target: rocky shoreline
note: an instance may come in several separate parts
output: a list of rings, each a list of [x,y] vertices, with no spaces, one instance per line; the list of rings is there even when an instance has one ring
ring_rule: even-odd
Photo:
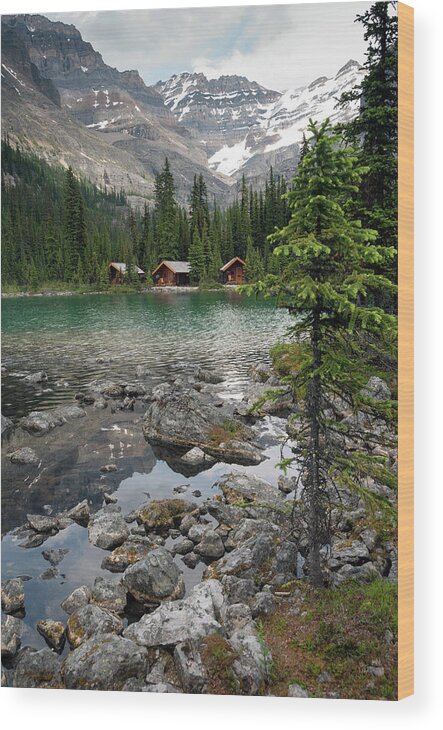
[[[51,547],[51,539],[74,526],[87,532],[89,543],[103,553],[101,568],[110,575],[77,586],[61,603],[65,621],[42,615],[35,627],[48,646],[39,650],[23,642],[23,618],[26,607],[27,576],[15,576],[2,582],[2,683],[9,686],[194,693],[273,694],[274,660],[263,633],[265,624],[284,608],[303,615],[304,565],[307,550],[302,531],[304,505],[297,492],[297,479],[280,474],[277,486],[241,468],[260,464],[266,457],[259,431],[263,418],[283,418],[290,438],[296,437],[297,407],[276,373],[266,365],[251,368],[251,385],[240,402],[218,397],[218,388],[225,374],[197,368],[191,378],[180,378],[153,386],[145,369],[138,367],[133,382],[97,381],[77,396],[75,404],[46,411],[34,411],[15,423],[2,416],[3,478],[11,481],[18,475],[29,486],[58,472],[66,458],[64,441],[75,447],[112,427],[110,423],[130,421],[141,442],[146,442],[180,474],[186,478],[206,471],[219,462],[233,465],[215,485],[213,495],[204,499],[198,489],[189,494],[189,485],[178,485],[170,498],[148,498],[128,513],[122,509],[116,490],[123,477],[113,451],[105,462],[99,447],[86,467],[99,475],[94,495],[59,511],[56,501],[35,512],[28,511],[22,524],[11,533],[23,549],[42,549],[49,579],[62,569],[67,549]],[[392,531],[386,530],[380,510],[370,510],[361,496],[341,488],[332,515],[334,526],[332,543],[323,549],[324,582],[335,592],[350,579],[363,586],[379,581],[397,583],[397,553]],[[396,507],[396,494],[388,487],[367,479],[366,489]],[[303,697],[310,693],[302,684],[288,680],[281,694]],[[376,696],[385,671],[381,667],[368,672]],[[188,587],[185,576],[200,566],[202,579]],[[374,378],[368,385],[375,396],[388,385]],[[314,692],[320,696],[342,696],[326,684]],[[395,473],[396,450],[384,452]],[[343,407],[339,419],[360,418]]]

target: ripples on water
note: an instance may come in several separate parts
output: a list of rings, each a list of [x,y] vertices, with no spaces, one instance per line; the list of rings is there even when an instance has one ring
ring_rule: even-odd
[[[150,376],[160,380],[173,374],[190,372],[198,364],[221,369],[226,376],[230,395],[239,396],[247,381],[247,371],[250,365],[267,358],[270,346],[282,337],[290,324],[290,318],[286,311],[277,309],[272,302],[247,298],[234,291],[210,292],[162,292],[153,293],[102,295],[81,295],[62,297],[31,297],[4,300],[2,306],[2,340],[3,362],[8,369],[3,378],[3,412],[7,415],[20,415],[36,408],[46,408],[71,400],[74,394],[96,377],[120,377],[130,380],[134,378],[136,365],[146,365]],[[46,370],[50,380],[39,390],[22,384],[20,376],[36,370]],[[111,358],[111,363],[97,364],[96,358]],[[69,385],[56,385],[59,379],[65,379]]]

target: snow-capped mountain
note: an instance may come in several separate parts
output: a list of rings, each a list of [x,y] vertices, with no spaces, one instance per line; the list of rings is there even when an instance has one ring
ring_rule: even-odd
[[[344,121],[357,113],[357,105],[351,103],[345,108],[337,108],[337,101],[343,92],[350,90],[361,81],[365,70],[355,61],[351,60],[331,78],[320,77],[305,87],[289,90],[283,93],[269,90],[243,77],[233,76],[224,76],[216,80],[209,80],[202,74],[182,74],[173,77],[166,82],[159,82],[155,88],[163,97],[166,105],[175,115],[179,124],[185,125],[193,135],[205,142],[211,169],[233,178],[245,174],[247,178],[258,180],[272,164],[281,172],[293,174],[298,156],[299,144],[311,118],[320,122],[329,116],[333,122]]]

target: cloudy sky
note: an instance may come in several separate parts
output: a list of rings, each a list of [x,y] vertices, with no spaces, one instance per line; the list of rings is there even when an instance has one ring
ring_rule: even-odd
[[[354,22],[355,16],[370,7],[371,3],[363,2],[336,3],[152,10],[46,13],[52,19],[74,24],[82,34],[102,55],[105,62],[122,70],[134,68],[140,72],[146,83],[151,84],[183,71],[201,71],[212,78],[225,74],[243,75],[270,88],[280,90],[305,84],[322,75],[331,76],[351,58],[363,62],[365,46],[361,24]]]

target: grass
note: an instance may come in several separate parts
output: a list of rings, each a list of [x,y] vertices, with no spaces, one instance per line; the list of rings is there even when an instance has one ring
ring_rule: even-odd
[[[208,435],[211,442],[214,446],[218,446],[223,443],[228,443],[235,439],[242,438],[244,432],[244,428],[242,424],[236,421],[229,419],[225,419],[222,423],[213,427],[210,431]]]
[[[238,653],[233,650],[231,646],[225,638],[215,632],[203,639],[200,649],[203,663],[205,667],[208,679],[208,693],[220,695],[227,694],[238,694],[239,689],[237,681],[232,668],[235,661],[238,657]]]
[[[305,344],[301,343],[278,343],[271,348],[270,353],[273,368],[281,376],[285,376],[297,373],[301,368],[306,360],[307,352],[307,348]]]
[[[287,696],[288,685],[295,681],[309,691],[312,696],[323,697],[335,692],[342,698],[381,699],[395,699],[397,691],[397,586],[381,579],[364,585],[349,581],[335,589],[314,590],[303,582],[293,583],[294,596],[279,599],[276,610],[268,617],[263,620],[263,637],[273,657],[273,673],[270,688],[270,694]],[[374,676],[367,671],[370,665],[384,667],[384,675],[380,677]],[[331,681],[324,683],[318,680],[323,671],[331,674]],[[388,630],[394,638],[391,643],[385,639]]]

